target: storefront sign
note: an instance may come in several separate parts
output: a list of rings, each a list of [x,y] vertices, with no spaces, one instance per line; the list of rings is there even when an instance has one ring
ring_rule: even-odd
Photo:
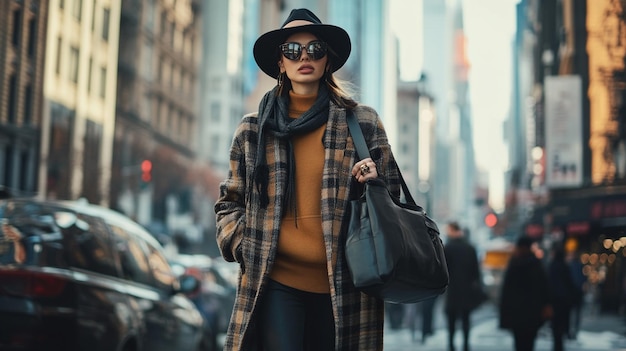
[[[553,216],[553,226],[561,227],[570,235],[578,236],[588,234],[594,228],[607,228],[619,226],[624,226],[626,223],[626,196],[622,195],[606,195],[604,196],[596,196],[588,198],[561,199],[553,201],[550,210]]]

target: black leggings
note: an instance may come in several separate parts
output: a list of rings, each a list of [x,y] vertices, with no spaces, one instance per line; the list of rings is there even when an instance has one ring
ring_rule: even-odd
[[[263,350],[272,351],[304,351],[335,350],[335,327],[331,303],[330,294],[314,293],[303,291],[283,285],[270,279],[259,306],[258,322],[259,334]]]

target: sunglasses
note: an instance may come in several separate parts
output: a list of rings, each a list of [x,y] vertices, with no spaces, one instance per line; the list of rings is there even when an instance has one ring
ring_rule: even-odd
[[[305,49],[309,58],[312,60],[318,60],[324,57],[327,53],[328,48],[326,43],[319,40],[312,41],[305,45],[295,42],[289,42],[279,45],[280,50],[284,57],[290,60],[294,61],[300,59],[303,49]]]

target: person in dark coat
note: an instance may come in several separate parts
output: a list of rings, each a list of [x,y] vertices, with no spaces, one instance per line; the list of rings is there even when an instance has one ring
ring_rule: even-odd
[[[551,317],[550,290],[546,271],[542,263],[531,250],[534,241],[526,236],[522,236],[517,241],[514,251],[505,271],[501,290],[499,308],[499,322],[500,328],[510,330],[514,338],[515,351],[533,351],[538,331],[545,321]]]
[[[482,285],[480,281],[480,274],[477,254],[476,250],[465,237],[464,233],[457,222],[449,222],[447,225],[448,240],[444,247],[445,255],[449,272],[449,285],[445,297],[445,303],[444,308],[448,323],[448,332],[449,348],[451,351],[455,350],[454,339],[457,321],[461,320],[463,335],[463,350],[469,351],[470,313],[481,301],[480,294],[474,294],[470,292],[479,290]]]
[[[575,284],[576,291],[575,292],[575,300],[571,310],[569,324],[567,328],[567,335],[569,339],[576,339],[580,329],[581,315],[584,303],[585,287],[587,282],[587,278],[583,272],[584,265],[581,262],[578,251],[569,252],[566,259]]]
[[[425,343],[427,338],[433,335],[433,322],[434,310],[437,298],[437,296],[430,298],[421,302],[422,323],[421,327],[422,331],[422,337],[421,342]]]
[[[551,324],[553,340],[553,351],[564,351],[564,344],[563,340],[567,335],[571,310],[576,301],[578,293],[576,285],[572,276],[570,268],[565,260],[565,256],[563,248],[559,245],[552,248],[552,258],[548,267],[548,276],[550,284],[551,297],[551,301],[553,308],[553,315]]]

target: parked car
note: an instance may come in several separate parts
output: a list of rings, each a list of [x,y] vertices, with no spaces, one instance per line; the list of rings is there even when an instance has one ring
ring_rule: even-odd
[[[199,283],[196,278],[186,275],[176,277],[163,253],[163,248],[145,229],[124,215],[108,209],[83,202],[43,201],[32,199],[5,199],[0,201],[0,350],[63,350],[116,351],[199,350],[203,329],[203,319],[195,306],[184,294],[197,288]]]
[[[213,258],[206,255],[190,255],[182,254],[171,260],[172,267],[180,273],[184,273],[196,276],[201,280],[201,287],[198,292],[188,295],[200,309],[208,323],[216,338],[221,335],[226,333],[234,305],[236,294],[238,274],[239,267],[236,263],[226,262],[221,257]]]

